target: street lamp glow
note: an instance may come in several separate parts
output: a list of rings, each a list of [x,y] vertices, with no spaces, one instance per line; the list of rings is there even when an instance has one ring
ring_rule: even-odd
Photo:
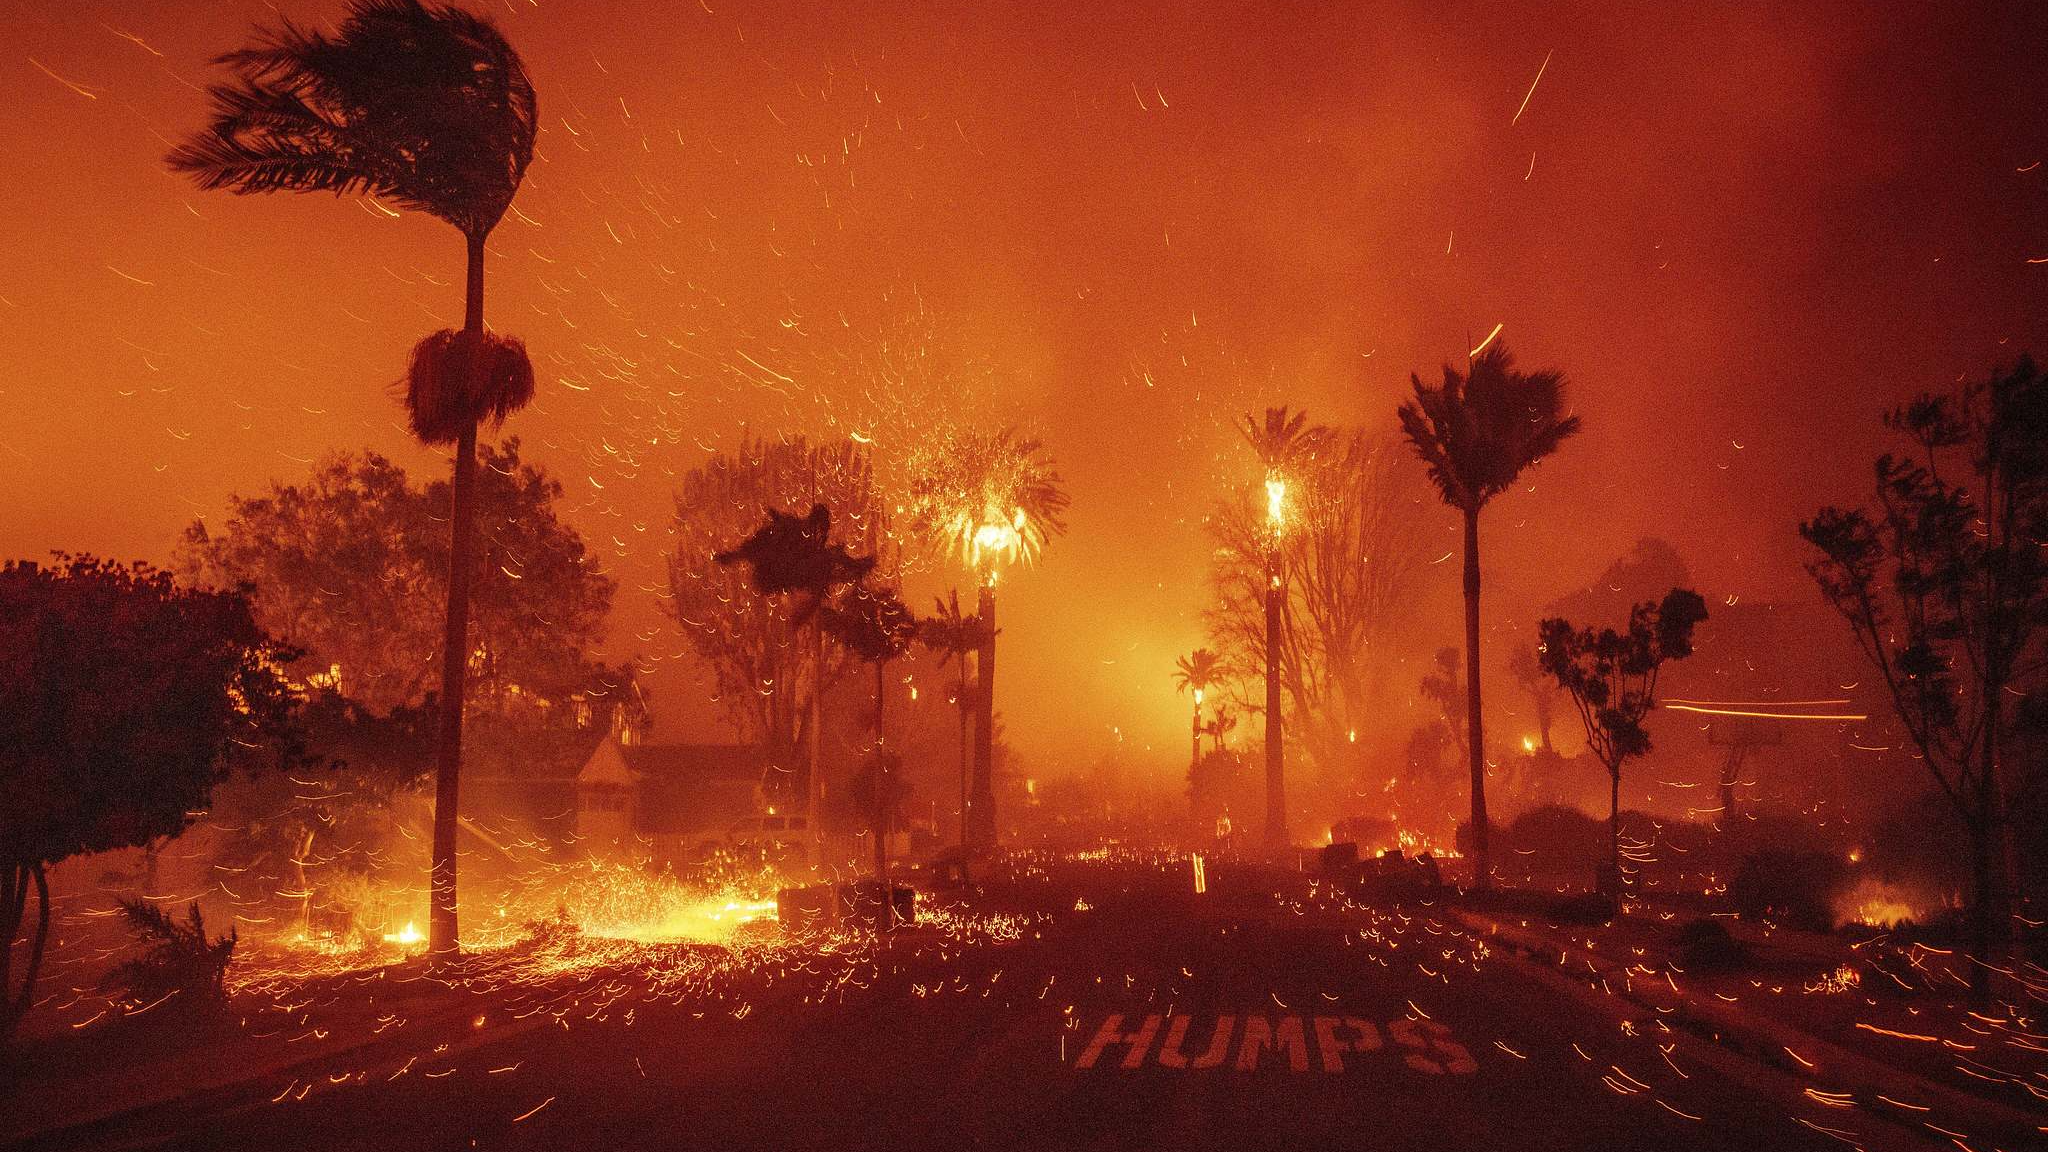
[[[1267,496],[1267,515],[1276,535],[1283,531],[1285,520],[1285,501],[1287,484],[1284,479],[1270,473],[1264,482]]]

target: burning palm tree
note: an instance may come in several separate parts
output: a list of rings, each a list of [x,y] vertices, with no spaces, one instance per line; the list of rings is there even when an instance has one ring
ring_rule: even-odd
[[[1464,375],[1445,364],[1442,386],[1431,388],[1412,375],[1415,398],[1398,409],[1401,425],[1445,503],[1463,513],[1467,713],[1467,739],[1471,784],[1471,822],[1475,852],[1475,884],[1489,883],[1489,834],[1485,798],[1483,722],[1481,716],[1478,515],[1491,499],[1508,489],[1525,470],[1548,456],[1581,427],[1578,417],[1565,415],[1565,379],[1560,371],[1520,372],[1504,344],[1495,344],[1472,359]]]
[[[483,321],[485,240],[509,208],[532,157],[537,121],[537,96],[518,55],[490,21],[455,7],[429,7],[418,0],[354,0],[337,36],[308,31],[287,23],[259,34],[255,44],[218,58],[235,79],[211,87],[213,122],[168,155],[171,168],[190,174],[204,190],[227,189],[242,194],[284,191],[374,195],[445,221],[463,233],[467,248],[465,322],[461,332],[439,331],[415,347],[406,380],[406,403],[415,433],[427,444],[455,446],[451,557],[437,744],[437,784],[431,870],[431,948],[438,954],[457,950],[455,836],[467,659],[468,594],[473,556],[475,441],[480,423],[501,421],[530,402],[534,389],[531,365],[519,340],[486,332]]]
[[[1200,739],[1203,731],[1202,708],[1206,691],[1220,682],[1222,675],[1222,660],[1216,652],[1207,648],[1199,648],[1189,655],[1178,658],[1174,678],[1177,693],[1192,693],[1194,708],[1191,728],[1193,749],[1191,760],[1191,770],[1200,762]]]
[[[978,580],[978,618],[985,629],[977,659],[979,721],[975,735],[975,763],[971,806],[971,839],[981,846],[992,846],[995,836],[993,781],[993,686],[995,663],[995,588],[1002,570],[1011,564],[1033,562],[1049,540],[1065,531],[1063,516],[1069,502],[1060,477],[1040,443],[1006,428],[996,433],[969,433],[934,447],[914,458],[910,505],[913,525],[925,538],[945,545]]]
[[[1285,572],[1281,545],[1287,521],[1288,480],[1328,437],[1327,428],[1308,425],[1306,415],[1283,406],[1265,409],[1263,421],[1247,414],[1240,429],[1263,467],[1269,529],[1265,598],[1265,697],[1267,810],[1264,840],[1268,850],[1283,848],[1289,843],[1284,786],[1284,741],[1281,660],[1285,597]]]

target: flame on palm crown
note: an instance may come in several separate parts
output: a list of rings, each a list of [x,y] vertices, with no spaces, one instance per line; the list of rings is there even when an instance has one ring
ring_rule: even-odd
[[[968,433],[944,438],[919,452],[913,461],[909,511],[913,526],[992,584],[1000,570],[1016,562],[1033,563],[1050,538],[1064,531],[1062,515],[1069,502],[1058,473],[1037,440],[1018,438],[1013,428],[991,433]]]

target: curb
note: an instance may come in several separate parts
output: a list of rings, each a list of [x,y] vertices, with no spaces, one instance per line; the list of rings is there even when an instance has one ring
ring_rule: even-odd
[[[1544,967],[1581,981],[1587,973],[1596,976],[1609,994],[1648,1011],[1695,1036],[1775,1071],[1844,1088],[1862,1097],[1882,1097],[1940,1109],[1945,1114],[1966,1117],[1985,1126],[2021,1133],[2048,1131],[2048,1114],[2031,1114],[2007,1104],[1978,1096],[1862,1055],[1804,1031],[1660,984],[1666,994],[1653,1000],[1636,992],[1628,968],[1568,942],[1562,943],[1531,930],[1462,908],[1445,908],[1447,915],[1483,938],[1507,943],[1520,958],[1536,964],[1539,957],[1565,957],[1576,951],[1588,970],[1582,973],[1545,963]],[[1926,1135],[1924,1114],[1909,1107],[1883,1109],[1866,1100],[1867,1112]]]

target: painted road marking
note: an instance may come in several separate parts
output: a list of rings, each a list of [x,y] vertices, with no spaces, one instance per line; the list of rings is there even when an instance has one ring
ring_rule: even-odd
[[[1345,1059],[1377,1053],[1398,1054],[1408,1068],[1428,1075],[1466,1075],[1478,1070],[1477,1062],[1446,1025],[1435,1020],[1400,1017],[1385,1025],[1385,1040],[1375,1022],[1354,1016],[1313,1016],[1283,1015],[1273,1019],[1262,1011],[1241,1015],[1220,1015],[1206,1028],[1196,1028],[1194,1016],[1149,1014],[1127,1029],[1124,1014],[1109,1014],[1074,1062],[1075,1069],[1097,1068],[1112,1047],[1123,1049],[1113,1066],[1128,1069],[1145,1068],[1149,1056],[1153,1066],[1177,1070],[1200,1070],[1226,1067],[1243,1073],[1281,1064],[1296,1074],[1310,1070],[1312,1041],[1317,1069],[1335,1075],[1363,1062]],[[1191,1031],[1206,1039],[1196,1044],[1200,1054],[1192,1054],[1187,1042]]]

